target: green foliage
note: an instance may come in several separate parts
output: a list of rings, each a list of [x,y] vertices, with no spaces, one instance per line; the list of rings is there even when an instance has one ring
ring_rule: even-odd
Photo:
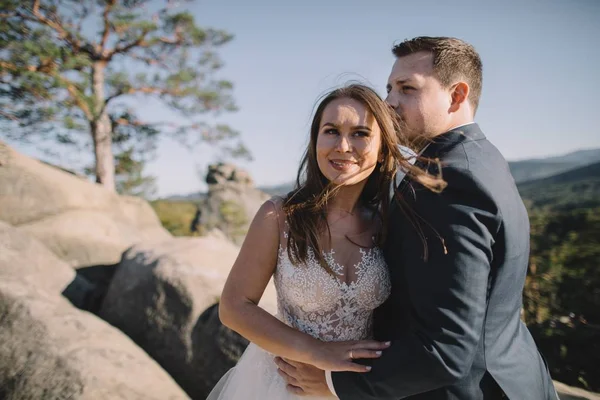
[[[123,194],[142,197],[146,199],[150,199],[155,195],[157,190],[154,177],[144,175],[144,171],[145,161],[135,158],[134,149],[131,148],[116,155],[115,171],[116,179],[116,188],[118,193]]]
[[[553,378],[570,385],[577,386],[593,391],[600,391],[600,340],[600,327],[581,322],[575,319],[565,317],[561,319],[548,319],[538,324],[530,324],[528,327],[535,339],[536,343],[547,361]]]
[[[554,378],[569,384],[596,391],[600,390],[600,279],[600,260],[600,163],[562,174],[520,185],[521,193],[529,207],[531,230],[531,246],[530,267],[524,292],[524,317],[540,349],[547,359]]]
[[[154,210],[157,214],[163,226],[171,233],[175,236],[191,236],[190,226],[197,209],[197,204],[189,201],[175,201],[157,200],[150,203]]]
[[[570,218],[580,220],[580,225],[576,227],[566,235],[564,241],[552,250],[550,255],[552,264],[560,273],[560,277],[557,281],[557,293],[554,314],[572,315],[593,325],[600,326],[600,270],[597,265],[600,260],[600,208],[583,211],[580,211]]]
[[[219,227],[221,229],[225,232],[228,237],[235,238],[242,237],[247,233],[246,226],[248,219],[245,211],[241,205],[232,201],[225,201],[220,204],[219,211],[225,226]]]
[[[127,154],[141,162],[139,154],[143,152],[145,162],[153,155],[148,150],[148,142],[155,142],[160,134],[169,135],[189,147],[208,142],[223,157],[249,157],[248,151],[240,140],[238,132],[221,124],[214,125],[201,121],[201,117],[236,110],[231,83],[216,76],[223,64],[216,51],[234,38],[225,31],[199,27],[189,12],[177,12],[171,1],[164,1],[164,8],[156,9],[157,4],[142,0],[127,0],[114,3],[91,0],[39,0],[39,7],[33,7],[33,0],[26,7],[21,0],[0,0],[0,127],[8,140],[31,142],[42,148],[59,144],[83,154],[98,145],[92,139],[91,124],[110,118],[114,145],[113,149],[117,163]],[[142,120],[129,100],[134,96],[153,97],[163,102],[175,114],[169,123]],[[100,85],[91,85],[94,70]],[[131,169],[134,176],[142,163]]]
[[[530,322],[540,322],[552,315],[564,316],[572,314],[594,323],[600,324],[600,270],[596,269],[600,258],[600,207],[588,209],[576,209],[568,211],[530,211],[531,233],[530,284],[526,287],[525,300],[526,320]]]

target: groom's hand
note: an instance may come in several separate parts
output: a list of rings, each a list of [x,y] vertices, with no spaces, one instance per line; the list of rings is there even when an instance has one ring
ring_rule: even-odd
[[[278,373],[287,383],[287,390],[299,396],[331,396],[333,395],[329,389],[326,380],[325,373],[326,372],[311,365],[297,362],[276,357],[275,362],[278,367]]]

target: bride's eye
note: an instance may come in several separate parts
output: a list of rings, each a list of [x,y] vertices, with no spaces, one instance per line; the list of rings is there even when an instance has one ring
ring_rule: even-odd
[[[325,134],[330,134],[334,135],[338,133],[339,132],[335,129],[331,128],[332,129],[327,129],[322,132]]]

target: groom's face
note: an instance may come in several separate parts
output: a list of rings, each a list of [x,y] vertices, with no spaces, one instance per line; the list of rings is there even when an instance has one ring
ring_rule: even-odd
[[[386,100],[396,111],[405,123],[406,129],[405,133],[410,139],[423,135],[430,137],[437,135],[446,131],[448,127],[449,111],[451,103],[451,95],[449,90],[442,87],[433,70],[433,55],[428,52],[420,52],[397,58],[389,77],[387,87],[388,95]]]

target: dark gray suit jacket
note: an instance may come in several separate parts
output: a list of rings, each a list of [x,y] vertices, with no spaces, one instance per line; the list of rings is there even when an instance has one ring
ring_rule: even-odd
[[[392,295],[375,313],[375,337],[381,340],[392,339],[392,346],[384,352],[381,358],[367,363],[373,366],[372,371],[364,374],[345,372],[331,374],[335,389],[341,400],[398,399],[445,399],[470,400],[506,398],[517,400],[544,400],[557,398],[547,367],[526,327],[521,320],[522,292],[528,266],[529,246],[529,227],[528,216],[506,161],[496,148],[487,140],[477,124],[471,124],[448,132],[438,137],[425,150],[423,157],[438,158],[442,164],[442,176],[449,186],[440,194],[436,194],[407,179],[403,180],[398,189],[403,202],[393,204],[389,216],[389,235],[384,249],[391,275]]]

